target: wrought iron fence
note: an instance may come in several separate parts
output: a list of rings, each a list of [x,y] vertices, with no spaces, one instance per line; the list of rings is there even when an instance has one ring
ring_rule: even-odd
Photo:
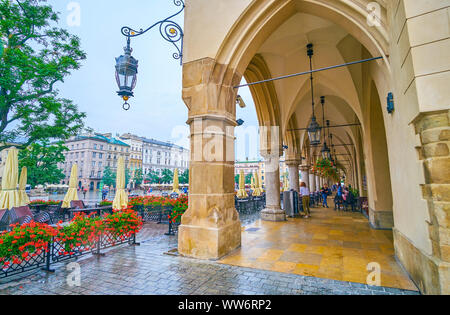
[[[125,244],[127,243],[131,245],[139,245],[136,241],[136,234],[127,237],[115,235],[108,231],[106,232],[102,232],[97,239],[88,246],[84,245],[72,248],[69,250],[64,243],[54,238],[48,244],[46,250],[43,250],[35,256],[30,258],[28,261],[23,261],[19,264],[12,264],[11,261],[9,266],[0,269],[0,279],[8,278],[39,269],[49,272],[55,272],[51,267],[54,264],[77,258],[87,254],[100,255],[105,255],[100,251],[113,247]]]
[[[170,220],[170,216],[174,208],[170,206],[160,206],[162,205],[154,206],[149,205],[147,206],[140,205],[138,206],[134,206],[133,208],[143,220],[143,222],[155,222],[159,224],[164,224],[168,225],[168,231],[166,235],[174,236],[178,232],[178,228],[181,223],[175,222],[175,223]]]

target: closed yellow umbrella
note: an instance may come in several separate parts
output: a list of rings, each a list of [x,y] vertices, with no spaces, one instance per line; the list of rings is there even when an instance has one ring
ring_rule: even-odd
[[[127,208],[128,204],[128,196],[125,190],[125,168],[124,161],[123,157],[120,157],[118,161],[118,165],[116,179],[116,194],[113,203],[113,209],[117,210],[121,210]]]
[[[245,180],[244,171],[242,170],[240,171],[239,184],[239,189],[237,195],[237,197],[243,199],[241,198],[246,198],[248,197],[247,193],[245,189]]]
[[[27,176],[27,168],[25,167],[23,167],[21,171],[21,173],[19,181],[19,194],[20,206],[25,206],[29,204],[30,202],[29,198],[26,192]]]
[[[71,201],[78,200],[77,188],[78,170],[77,164],[72,165],[70,180],[69,184],[69,188],[67,192],[63,201],[62,208],[70,208]]]
[[[255,182],[255,190],[253,192],[253,196],[258,197],[262,195],[262,191],[259,177],[258,173],[256,173],[254,174]]]
[[[173,193],[175,193],[180,194],[179,185],[179,180],[178,169],[175,169],[174,173],[173,182]]]
[[[8,153],[6,163],[3,174],[2,181],[2,189],[0,193],[0,209],[9,209],[20,206],[20,201],[19,194],[17,189],[18,179],[18,150],[15,148],[11,148]]]

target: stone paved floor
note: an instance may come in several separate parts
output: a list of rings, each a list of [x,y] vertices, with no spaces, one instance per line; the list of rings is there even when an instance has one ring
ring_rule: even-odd
[[[367,277],[370,273],[367,269],[368,264],[374,262],[379,264],[381,273],[381,286],[413,290],[418,290],[406,273],[396,261],[394,252],[392,231],[375,230],[371,229],[366,218],[359,213],[343,212],[337,212],[332,209],[314,208],[312,212],[312,217],[308,219],[289,219],[286,223],[274,222],[267,222],[259,220],[246,227],[242,234],[242,246],[239,250],[224,258],[219,262],[237,266],[268,270],[329,279],[362,283],[367,283]]]
[[[151,224],[146,226],[137,239],[143,243],[138,247],[125,245],[108,251],[105,257],[98,257],[86,256],[78,261],[81,268],[81,287],[70,287],[67,283],[68,272],[65,264],[57,265],[55,274],[47,274],[40,271],[24,279],[14,282],[0,284],[0,294],[31,294],[66,295],[72,294],[89,295],[111,294],[120,295],[136,294],[140,295],[149,294],[169,294],[178,295],[183,294],[206,295],[237,295],[336,294],[353,294],[376,295],[380,294],[413,295],[418,292],[378,287],[372,287],[362,284],[329,280],[283,273],[226,265],[215,262],[202,261],[162,254],[176,247],[177,241],[176,237],[163,236],[166,226]]]

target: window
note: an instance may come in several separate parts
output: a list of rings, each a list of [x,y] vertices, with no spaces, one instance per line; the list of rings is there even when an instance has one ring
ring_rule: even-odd
[[[103,157],[103,153],[99,153],[99,158],[102,159]]]
[[[97,148],[97,144],[94,144],[93,147],[94,150],[98,149]]]
[[[96,158],[97,154],[96,152],[93,152],[93,158]]]
[[[95,167],[96,163],[95,161],[92,161],[92,166]]]

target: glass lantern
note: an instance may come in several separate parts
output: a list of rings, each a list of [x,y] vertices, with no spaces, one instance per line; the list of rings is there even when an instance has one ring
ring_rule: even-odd
[[[134,97],[133,92],[137,82],[138,64],[138,60],[131,56],[132,50],[129,45],[124,48],[125,54],[120,56],[121,57],[116,58],[116,80],[119,88],[118,95],[122,97],[126,103],[130,97]]]

